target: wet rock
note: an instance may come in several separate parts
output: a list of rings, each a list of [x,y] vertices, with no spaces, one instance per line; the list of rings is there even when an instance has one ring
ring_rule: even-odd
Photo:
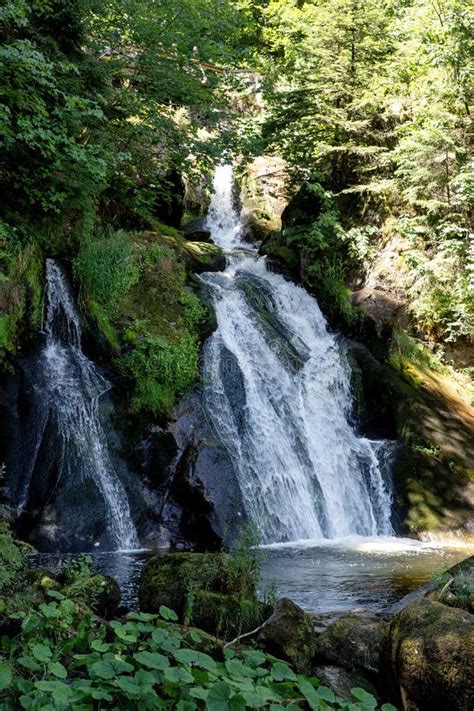
[[[438,602],[425,599],[412,603],[392,618],[381,656],[381,674],[390,680],[391,690],[398,698],[404,708],[413,711],[452,709],[467,711],[474,708],[474,676],[472,672],[472,661],[474,657],[474,616],[463,610],[449,607]]]
[[[195,242],[187,241],[182,248],[182,255],[189,270],[195,273],[223,271],[226,267],[226,257],[224,252],[219,246],[203,242]]]
[[[298,673],[310,673],[316,646],[316,636],[311,616],[290,600],[285,597],[277,601],[273,613],[265,623],[257,638],[257,643],[269,653],[285,660],[292,664]]]
[[[184,225],[184,234],[186,239],[193,242],[200,242],[207,243],[211,242],[211,232],[206,226],[206,217],[200,217],[192,220]]]
[[[350,614],[342,616],[331,624],[327,628],[318,638],[315,658],[319,662],[327,664],[333,664],[351,670],[357,669],[371,673],[377,673],[379,666],[379,656],[387,625],[378,617],[374,616],[368,617]]]
[[[207,632],[227,638],[252,629],[262,621],[265,609],[257,600],[253,581],[248,576],[238,574],[232,566],[232,562],[226,554],[172,553],[159,557],[152,557],[143,569],[140,581],[139,594],[140,610],[157,613],[162,605],[174,610],[182,623],[190,623]]]
[[[180,403],[176,413],[176,421],[169,427],[178,445],[178,455],[176,459],[175,471],[170,488],[170,495],[182,511],[180,525],[183,535],[196,544],[208,548],[218,548],[222,539],[229,544],[235,539],[246,520],[242,498],[232,463],[228,453],[212,431],[205,414],[200,394],[196,393]],[[234,381],[234,389],[227,395],[238,409],[242,393],[235,379],[228,378],[229,388]],[[231,367],[230,359],[227,367]]]
[[[373,684],[360,672],[350,671],[341,667],[328,665],[318,666],[313,669],[313,675],[317,677],[322,684],[332,689],[334,693],[342,698],[350,698],[352,689],[358,687],[363,689],[377,698],[377,691]]]
[[[178,171],[171,171],[161,177],[162,183],[167,187],[166,198],[161,191],[160,198],[156,202],[152,209],[153,215],[167,225],[179,228],[184,214],[184,207],[185,187],[182,176]]]

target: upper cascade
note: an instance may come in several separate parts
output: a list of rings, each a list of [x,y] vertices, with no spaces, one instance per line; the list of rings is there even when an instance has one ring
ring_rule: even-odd
[[[231,250],[245,246],[242,241],[242,228],[238,213],[234,204],[233,193],[234,183],[232,166],[228,164],[222,164],[216,168],[213,183],[213,192],[206,223],[207,227],[211,233],[214,243],[226,250]]]
[[[355,534],[366,536],[394,534],[391,523],[391,487],[388,461],[393,442],[367,440],[357,434],[351,420],[352,405],[351,372],[344,349],[337,337],[331,333],[315,299],[302,288],[287,281],[283,276],[267,271],[265,260],[247,256],[233,257],[224,273],[207,273],[202,277],[213,297],[218,327],[205,346],[203,363],[204,399],[207,415],[216,434],[227,449],[234,465],[247,513],[257,526],[264,543],[349,536]],[[214,241],[226,248],[241,247],[239,218],[232,202],[232,170],[229,165],[217,168],[208,222]]]

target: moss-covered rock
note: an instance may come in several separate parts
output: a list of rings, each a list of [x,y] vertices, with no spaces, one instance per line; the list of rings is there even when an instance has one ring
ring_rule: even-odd
[[[25,578],[26,583],[32,587],[32,588],[41,590],[45,592],[48,590],[57,590],[60,588],[60,584],[54,574],[50,570],[40,567],[36,568],[30,568],[26,571]]]
[[[431,591],[425,596],[429,599],[440,602],[451,607],[456,607],[467,611],[474,615],[474,556],[472,556],[449,569],[445,574],[439,577]]]
[[[387,363],[379,361],[364,345],[349,343],[350,357],[355,363],[358,380],[362,395],[359,402],[369,413],[362,412],[360,418],[369,436],[398,439],[400,444],[397,450],[393,467],[393,475],[396,505],[404,531],[414,534],[460,530],[469,533],[472,516],[472,503],[474,499],[474,411],[455,389],[449,378],[432,368],[425,354],[409,350],[410,341],[404,349],[394,343]]]
[[[78,578],[68,586],[62,589],[62,593],[68,598],[80,600],[97,614],[106,618],[111,618],[116,613],[121,601],[121,594],[119,585],[113,577],[96,574],[91,576],[82,576]]]
[[[414,711],[428,709],[457,709],[464,711],[474,708],[474,676],[472,672],[472,661],[474,657],[474,617],[466,611],[448,607],[440,603],[424,599],[412,603],[392,618],[382,653],[382,675],[390,680],[392,691],[404,708]]]
[[[203,242],[196,242],[187,242],[182,248],[182,254],[187,266],[189,270],[196,273],[200,273],[208,271],[215,272],[224,270],[226,266],[226,258],[222,248],[214,244]]]
[[[273,613],[265,623],[257,638],[257,643],[272,655],[284,659],[292,664],[299,673],[309,673],[311,668],[316,648],[316,635],[311,617],[292,601],[283,597],[277,601]]]
[[[287,177],[287,163],[282,159],[277,157],[261,156],[245,167],[241,177],[241,191],[240,196],[242,208],[242,219],[244,227],[244,236],[249,242],[262,241],[273,232],[281,229],[281,215],[288,202],[286,187]]]
[[[342,616],[328,627],[317,639],[316,658],[320,663],[333,664],[351,670],[357,669],[374,674],[378,671],[381,646],[386,632],[386,624],[379,617],[362,617],[357,615],[350,614]]]
[[[231,558],[225,554],[173,553],[150,559],[143,570],[140,582],[139,593],[140,610],[147,612],[157,613],[162,605],[174,610],[182,622],[190,623],[208,632],[220,635],[225,638],[247,631],[261,622],[266,608],[258,602],[254,586],[250,578],[239,575],[237,569],[233,570]]]
[[[5,240],[0,232],[0,311],[0,371],[9,369],[9,359],[13,357],[20,343],[28,343],[35,335],[41,324],[42,310],[43,274],[43,258],[40,248],[36,245],[30,244],[22,249],[13,247]]]

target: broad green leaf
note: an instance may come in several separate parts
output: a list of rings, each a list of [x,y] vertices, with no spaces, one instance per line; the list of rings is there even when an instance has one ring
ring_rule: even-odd
[[[298,687],[308,702],[310,708],[314,711],[318,710],[320,707],[320,698],[316,690],[312,685],[312,684],[302,677],[298,677]]]
[[[288,665],[282,662],[277,662],[272,666],[271,673],[272,678],[276,681],[292,680],[292,681],[297,679],[296,675]]]
[[[375,709],[377,706],[377,702],[375,698],[370,694],[363,689],[359,687],[351,688],[351,693],[356,699],[360,701],[368,708]]]
[[[93,675],[99,677],[103,679],[113,679],[116,675],[116,670],[114,666],[109,662],[104,660],[93,663],[90,668]]]
[[[189,673],[186,669],[178,667],[172,667],[165,669],[165,681],[174,684],[189,684],[195,682],[193,675]]]
[[[128,695],[139,697],[142,693],[142,689],[132,678],[125,676],[119,676],[116,680],[117,686]]]
[[[68,675],[65,667],[59,662],[53,662],[48,664],[48,671],[52,674],[58,678],[62,679],[66,679]]]
[[[199,651],[191,649],[180,649],[173,652],[173,654],[176,660],[185,664],[198,666],[209,671],[214,670],[217,666],[215,661],[208,655]]]
[[[212,685],[207,696],[206,707],[209,711],[228,711],[229,707],[229,701],[232,691],[228,684],[222,680]]]
[[[169,667],[169,660],[165,656],[155,652],[142,651],[134,654],[134,659],[140,664],[150,669],[163,670]]]
[[[160,616],[164,619],[167,620],[177,622],[179,618],[175,611],[165,606],[160,606],[159,611]]]
[[[32,646],[32,652],[34,656],[37,660],[43,662],[47,662],[51,659],[52,655],[51,649],[47,646],[39,643]]]
[[[335,702],[336,697],[333,691],[327,687],[321,686],[319,686],[317,690],[318,696],[328,702],[333,703]]]
[[[5,663],[0,663],[0,691],[6,689],[10,684],[12,680],[12,673],[10,667]]]

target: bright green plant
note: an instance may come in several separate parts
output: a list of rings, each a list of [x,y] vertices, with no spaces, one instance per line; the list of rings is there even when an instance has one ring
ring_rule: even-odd
[[[175,397],[186,392],[196,380],[198,371],[199,346],[195,337],[185,333],[176,343],[169,342],[162,338],[155,338],[147,337],[137,344],[130,354],[123,356],[117,363],[119,369],[128,379],[132,380],[134,387],[130,408],[133,413],[143,410],[156,414],[169,413],[173,406]]]
[[[107,235],[86,241],[81,247],[74,263],[75,275],[80,279],[83,294],[113,311],[117,309],[119,300],[138,279],[139,273],[134,261],[129,237],[124,231],[117,231]]]
[[[206,709],[213,711],[234,711],[254,708],[279,709],[321,708],[357,711],[368,711],[377,707],[377,701],[361,688],[352,689],[353,701],[344,700],[315,680],[296,675],[288,664],[256,650],[224,649],[197,630],[187,630],[177,625],[175,612],[161,607],[160,616],[133,612],[124,620],[112,622],[108,634],[90,620],[89,637],[84,636],[84,627],[73,637],[62,634],[54,638],[50,621],[64,632],[79,609],[59,593],[51,591],[51,603],[42,605],[33,616],[33,622],[23,613],[17,614],[22,621],[21,637],[13,641],[3,641],[5,657],[0,667],[0,698],[4,709],[83,709],[99,706],[104,709],[137,707],[141,709],[174,708],[183,711]],[[385,711],[393,711],[394,707],[386,704],[381,708]]]

